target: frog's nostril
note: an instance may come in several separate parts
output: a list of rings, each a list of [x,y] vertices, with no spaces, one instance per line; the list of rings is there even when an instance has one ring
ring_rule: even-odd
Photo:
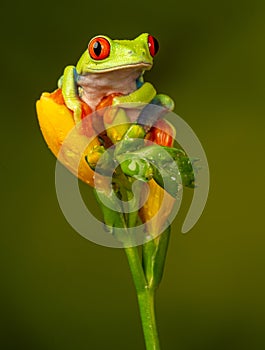
[[[131,51],[130,49],[128,52],[128,56],[129,54],[131,56],[133,53],[132,49]]]

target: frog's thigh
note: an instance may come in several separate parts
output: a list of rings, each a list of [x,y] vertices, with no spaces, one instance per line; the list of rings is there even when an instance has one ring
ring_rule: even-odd
[[[130,94],[129,95],[116,97],[113,100],[113,105],[115,105],[127,103],[149,103],[154,98],[156,94],[156,90],[154,89],[153,85],[147,82],[146,81],[141,87]]]

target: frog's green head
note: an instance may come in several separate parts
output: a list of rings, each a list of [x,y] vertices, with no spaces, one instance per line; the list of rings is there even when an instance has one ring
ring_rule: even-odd
[[[138,68],[144,70],[142,71],[151,69],[153,62],[153,58],[157,52],[159,47],[157,40],[152,36],[146,33],[145,33],[132,40],[113,40],[106,36],[102,35],[94,37],[88,44],[88,48],[81,57],[76,67],[77,73],[83,75],[87,73],[98,73],[117,70],[127,68]]]

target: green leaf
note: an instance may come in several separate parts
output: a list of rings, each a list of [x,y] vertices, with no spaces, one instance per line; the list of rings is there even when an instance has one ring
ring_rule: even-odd
[[[132,156],[129,160],[126,156],[124,161],[122,160],[120,165],[122,170],[126,175],[145,182],[149,181],[152,178],[153,174],[153,169],[150,163],[144,159],[140,159],[137,157]]]

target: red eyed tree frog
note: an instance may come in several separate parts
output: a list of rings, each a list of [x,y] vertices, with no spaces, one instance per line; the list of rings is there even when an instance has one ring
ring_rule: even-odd
[[[139,103],[154,103],[159,104],[171,110],[175,107],[172,99],[166,95],[162,94],[156,94],[155,88],[148,82],[144,82],[143,77],[144,72],[151,69],[153,64],[153,58],[158,51],[159,47],[158,41],[151,35],[145,33],[132,40],[113,40],[106,36],[102,35],[97,36],[91,39],[86,50],[82,55],[76,66],[67,66],[64,71],[63,75],[58,82],[58,87],[61,88],[65,103],[68,108],[73,111],[75,123],[80,121],[82,112],[80,99],[84,101],[93,111],[102,99],[104,97],[116,93],[120,95],[113,98],[112,105],[134,102]]]

